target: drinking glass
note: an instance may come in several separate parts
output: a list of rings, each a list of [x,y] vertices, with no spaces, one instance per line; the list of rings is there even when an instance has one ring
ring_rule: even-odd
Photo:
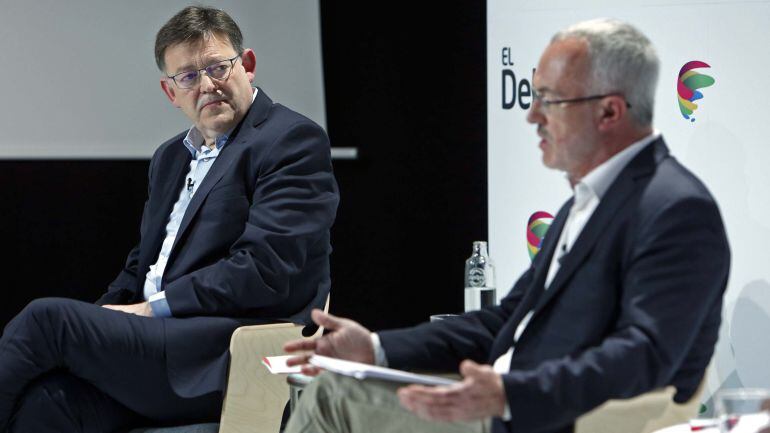
[[[725,433],[770,433],[770,389],[744,388],[740,389],[723,390],[717,393],[716,400],[716,415],[719,420],[720,432]]]
[[[432,322],[450,319],[459,316],[458,314],[436,314],[430,316],[430,322]]]

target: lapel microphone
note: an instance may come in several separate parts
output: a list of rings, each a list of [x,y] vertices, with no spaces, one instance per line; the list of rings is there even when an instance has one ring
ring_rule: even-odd
[[[560,266],[564,263],[563,262],[565,256],[567,252],[566,243],[562,243],[557,260]]]
[[[192,192],[195,182],[192,178],[188,178],[187,181],[187,186],[186,184],[187,190],[188,192]]]

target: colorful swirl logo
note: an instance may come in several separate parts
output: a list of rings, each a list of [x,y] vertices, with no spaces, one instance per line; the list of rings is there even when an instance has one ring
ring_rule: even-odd
[[[528,221],[526,237],[527,237],[527,247],[530,258],[533,261],[540,250],[542,246],[542,243],[554,217],[549,213],[542,211],[537,211],[531,215]]]
[[[703,98],[703,94],[697,90],[703,88],[713,85],[716,81],[712,77],[692,70],[696,68],[709,68],[711,66],[701,61],[690,61],[683,65],[680,70],[677,82],[677,88],[679,107],[684,118],[694,122],[695,118],[691,117],[694,112],[699,107],[694,102]]]

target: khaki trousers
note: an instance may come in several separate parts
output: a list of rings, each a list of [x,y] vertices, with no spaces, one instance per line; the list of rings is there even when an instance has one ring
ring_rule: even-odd
[[[398,401],[396,390],[404,384],[367,379],[363,381],[331,373],[322,373],[304,390],[297,406],[292,414],[284,433],[359,433],[366,432],[389,433],[405,433],[409,432],[432,433],[486,433],[490,432],[489,421],[480,421],[459,423],[449,423],[425,421],[403,408]]]

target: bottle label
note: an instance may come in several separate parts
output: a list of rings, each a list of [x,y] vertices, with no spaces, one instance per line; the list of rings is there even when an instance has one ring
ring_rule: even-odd
[[[484,287],[466,287],[464,294],[464,307],[466,312],[471,311],[478,310],[485,307],[494,306],[496,303],[496,291],[494,288]]]
[[[470,287],[484,287],[486,282],[485,273],[483,269],[478,268],[474,268],[469,270],[468,280]]]

